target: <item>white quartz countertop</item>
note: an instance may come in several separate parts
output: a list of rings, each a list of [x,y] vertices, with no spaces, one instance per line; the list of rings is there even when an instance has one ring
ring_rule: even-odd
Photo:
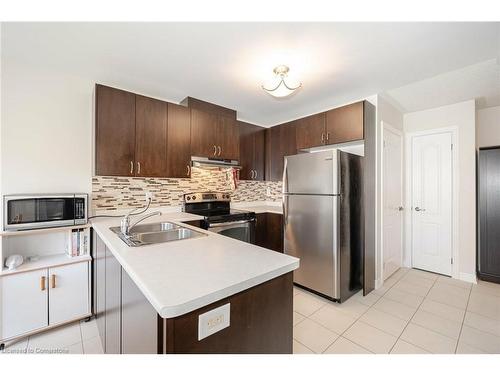
[[[108,228],[119,225],[119,219],[92,219],[92,226],[96,232],[162,318],[170,318],[182,315],[257,285],[294,270],[299,267],[299,259],[214,233],[190,227],[206,234],[206,236],[139,247],[129,247],[113,232]],[[182,221],[196,220],[202,217],[182,212],[167,212],[159,216],[153,217],[142,222],[147,223],[170,221],[188,227]]]

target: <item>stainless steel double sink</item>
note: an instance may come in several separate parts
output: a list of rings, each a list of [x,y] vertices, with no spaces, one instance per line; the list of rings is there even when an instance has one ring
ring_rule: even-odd
[[[128,235],[122,234],[120,227],[111,227],[110,230],[117,234],[119,238],[131,247],[136,247],[153,244],[175,241],[206,236],[206,234],[198,231],[192,230],[170,222],[162,222],[160,223],[156,223],[137,225],[131,228]]]

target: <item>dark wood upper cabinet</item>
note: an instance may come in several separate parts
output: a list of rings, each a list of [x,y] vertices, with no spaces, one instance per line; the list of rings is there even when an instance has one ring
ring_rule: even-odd
[[[265,129],[261,129],[254,133],[254,165],[255,175],[254,180],[264,181],[265,177]]]
[[[136,129],[135,176],[158,177],[163,177],[167,176],[167,103],[159,100],[147,97],[136,95]]]
[[[191,145],[191,111],[189,108],[179,105],[168,103],[168,122],[167,149],[167,177],[182,178],[190,177]]]
[[[327,143],[330,144],[334,144],[348,142],[358,140],[362,140],[364,137],[364,101],[333,109],[327,112],[326,115]]]
[[[236,120],[230,117],[212,112],[207,112],[196,109],[191,109],[191,152],[193,156],[233,159],[239,160],[239,135],[238,128],[236,124]]]
[[[265,148],[265,129],[261,127],[244,122],[238,121],[238,125],[240,136],[240,164],[242,168],[240,171],[240,180],[264,180]]]
[[[305,149],[318,146],[323,146],[326,142],[326,113],[321,113],[302,118],[296,121],[296,145],[297,149]]]
[[[218,118],[218,126],[217,139],[218,157],[226,159],[239,160],[240,155],[239,146],[239,130],[237,125],[237,121],[233,118],[225,116],[220,115]]]
[[[191,109],[191,152],[193,156],[206,157],[217,157],[218,152],[217,145],[218,119],[218,115],[214,113],[206,112],[195,109]]]
[[[266,180],[273,181],[281,181],[282,179],[284,163],[284,156],[293,155],[297,153],[296,140],[296,125],[297,121],[293,121],[266,129]]]
[[[123,176],[129,176],[134,175],[135,169],[135,147],[136,143],[135,130],[135,94],[121,90],[101,85],[96,85],[96,175]]]

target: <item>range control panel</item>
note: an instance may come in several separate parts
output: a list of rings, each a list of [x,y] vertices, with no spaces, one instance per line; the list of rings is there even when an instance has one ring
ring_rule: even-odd
[[[218,201],[225,202],[230,202],[231,198],[229,193],[209,192],[202,193],[194,193],[184,194],[184,202],[187,203],[210,202]]]

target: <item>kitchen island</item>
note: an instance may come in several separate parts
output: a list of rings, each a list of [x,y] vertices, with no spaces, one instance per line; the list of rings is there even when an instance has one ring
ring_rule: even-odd
[[[119,219],[96,219],[91,223],[94,230],[93,244],[94,266],[94,310],[104,350],[108,353],[292,353],[293,270],[299,267],[298,259],[230,238],[189,226],[182,222],[200,219],[199,216],[176,212],[171,212],[147,220],[143,223],[170,222],[204,233],[199,237],[138,247],[128,247],[110,228],[119,225]]]

